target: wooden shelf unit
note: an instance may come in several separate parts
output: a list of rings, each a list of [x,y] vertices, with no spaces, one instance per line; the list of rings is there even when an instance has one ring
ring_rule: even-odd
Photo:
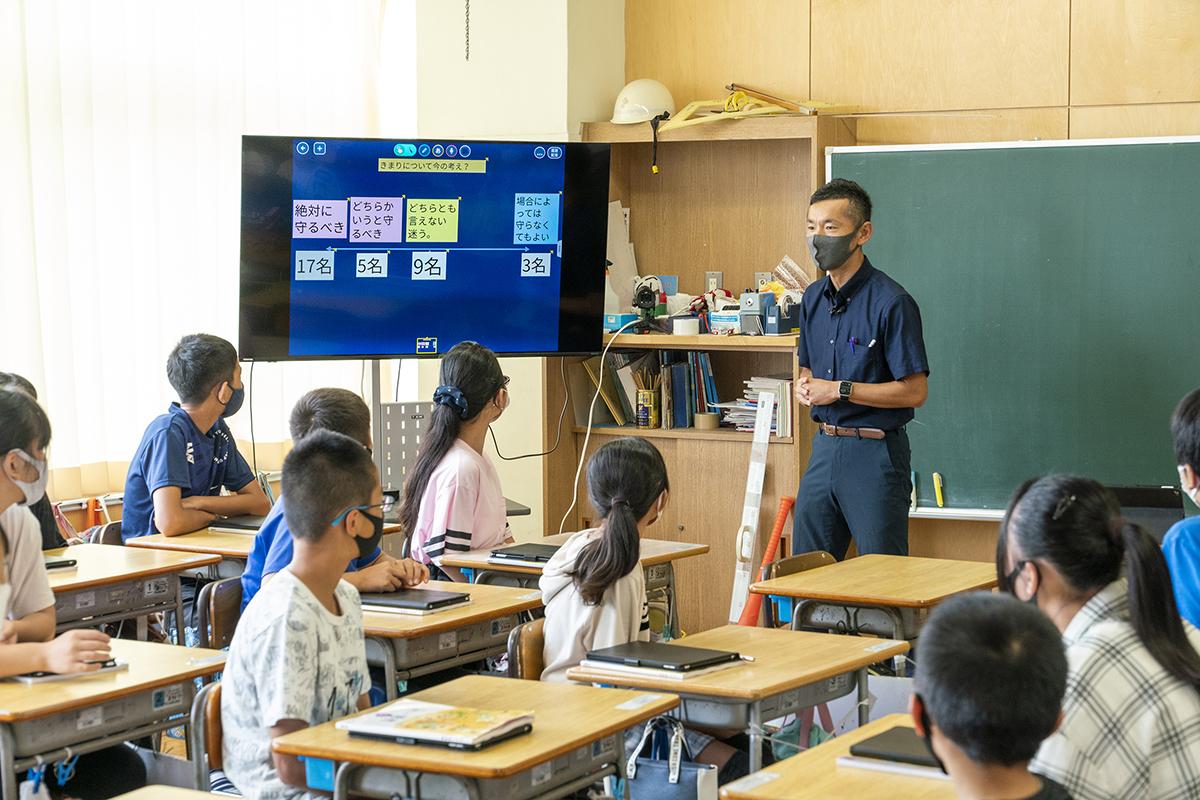
[[[736,295],[753,284],[753,272],[772,270],[786,253],[801,264],[808,264],[805,222],[808,196],[824,182],[824,148],[855,144],[853,120],[818,116],[718,121],[667,132],[659,136],[658,175],[651,173],[651,142],[649,125],[584,124],[583,141],[612,142],[610,198],[630,208],[630,230],[640,274],[677,275],[680,292],[700,294],[706,270],[723,272],[723,286]],[[593,428],[586,456],[617,434],[651,437],[666,461],[671,483],[671,500],[660,521],[648,531],[651,538],[708,544],[709,555],[677,564],[676,582],[682,628],[692,633],[726,624],[733,581],[735,536],[740,523],[751,447],[751,434],[727,430],[640,430],[632,426]],[[691,350],[710,353],[720,401],[741,397],[744,380],[757,375],[789,374],[798,379],[795,351],[798,337],[629,335],[604,338],[616,348]],[[760,514],[758,560],[771,528],[781,496],[793,495],[810,453],[814,427],[805,408],[793,404],[794,436],[771,439]],[[583,427],[571,426],[544,469],[544,530],[556,534],[572,499],[572,485],[585,435]],[[564,396],[557,358],[543,360],[545,450],[555,443]],[[595,520],[581,474],[578,501],[562,530],[574,531]]]

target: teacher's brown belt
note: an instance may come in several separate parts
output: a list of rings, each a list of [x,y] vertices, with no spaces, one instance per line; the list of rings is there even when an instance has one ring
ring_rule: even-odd
[[[863,427],[859,428],[847,427],[840,427],[829,424],[822,423],[818,423],[818,427],[824,435],[876,439],[885,439],[885,433],[882,429]]]

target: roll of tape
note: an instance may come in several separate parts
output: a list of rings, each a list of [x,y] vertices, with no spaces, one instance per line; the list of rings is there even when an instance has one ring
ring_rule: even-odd
[[[719,426],[719,414],[710,412],[701,412],[694,415],[695,428],[706,430],[716,430]]]
[[[686,317],[682,318],[674,318],[672,332],[676,335],[698,335],[700,331],[699,328],[699,319],[692,317]]]

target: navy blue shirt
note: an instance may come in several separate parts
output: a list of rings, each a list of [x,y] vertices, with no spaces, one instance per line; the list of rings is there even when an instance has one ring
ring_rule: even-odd
[[[284,507],[284,498],[280,498],[274,505],[257,532],[241,578],[242,588],[242,612],[260,589],[264,575],[277,573],[291,562],[293,554],[293,538],[287,525]],[[351,560],[345,572],[355,572],[372,564],[381,555],[382,549],[378,546],[368,557]]]
[[[121,526],[123,541],[134,537],[160,533],[153,521],[154,508],[152,496],[155,490],[168,486],[179,486],[183,498],[200,495],[218,496],[223,486],[235,493],[254,480],[253,472],[239,452],[227,424],[221,419],[206,433],[199,430],[185,410],[173,402],[166,413],[156,418],[148,427],[128,470],[124,492]]]
[[[810,286],[802,295],[797,354],[800,367],[807,367],[817,379],[863,383],[886,383],[920,372],[929,372],[918,305],[902,286],[877,269],[865,257],[862,266],[840,290],[835,290],[827,275]],[[914,418],[914,408],[881,409],[853,403],[853,393],[850,401],[840,399],[826,406],[812,406],[811,415],[815,421],[846,427],[873,427],[888,431],[896,430]],[[840,313],[831,314],[831,309],[845,307]]]

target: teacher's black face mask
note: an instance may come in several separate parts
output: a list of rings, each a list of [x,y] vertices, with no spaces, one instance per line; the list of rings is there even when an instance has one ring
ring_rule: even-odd
[[[851,243],[861,228],[861,225],[851,233],[843,236],[832,236],[820,234],[814,234],[807,237],[808,246],[814,262],[820,269],[827,272],[841,266],[846,262],[857,247],[852,247]]]

